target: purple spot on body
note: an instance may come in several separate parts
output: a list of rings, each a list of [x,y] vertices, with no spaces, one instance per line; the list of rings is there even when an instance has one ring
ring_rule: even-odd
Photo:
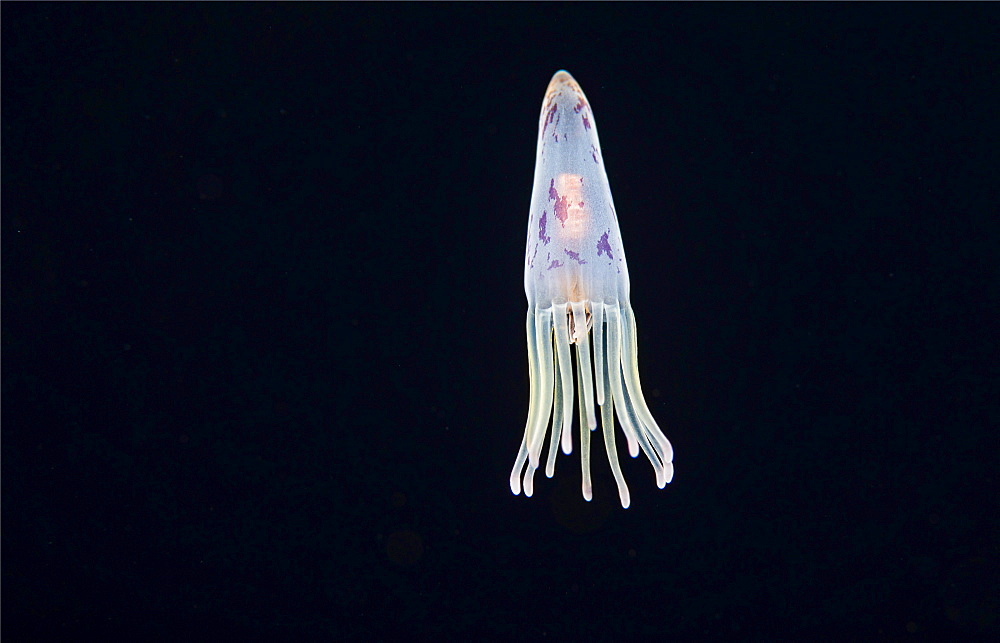
[[[548,267],[549,270],[560,267],[562,267],[564,264],[558,260],[553,259]]]
[[[587,129],[591,129],[591,126],[588,118],[587,115],[583,115],[582,118],[583,124],[586,130]]]
[[[554,119],[557,108],[556,104],[552,104],[548,111],[543,127],[543,136],[549,123],[551,123]]]
[[[556,202],[554,206],[554,214],[561,223],[564,228],[566,221],[568,218],[568,200],[566,196],[561,196]]]
[[[552,200],[556,201],[554,208],[554,214],[564,228],[568,217],[568,198],[565,196],[560,196],[554,186],[554,179],[550,179],[549,196],[549,200]]]
[[[594,162],[599,164],[598,156],[597,155],[598,151],[597,147],[594,146],[593,145],[591,149],[592,153],[592,157],[594,161]]]
[[[579,253],[568,249],[564,249],[564,253],[569,257],[574,260],[581,265],[588,263],[585,260],[581,259]]]
[[[538,234],[539,238],[543,243],[547,244],[551,241],[551,237],[546,235],[547,217],[547,211],[543,211],[543,215],[539,218],[539,232]]]
[[[601,256],[605,251],[607,254],[609,259],[613,259],[612,249],[609,243],[608,239],[609,235],[609,231],[602,234],[596,246],[598,256]]]

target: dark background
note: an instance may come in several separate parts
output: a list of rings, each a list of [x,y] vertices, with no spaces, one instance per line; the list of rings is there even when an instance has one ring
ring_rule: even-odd
[[[92,637],[325,639],[713,639],[992,640],[1000,631],[1000,520],[998,516],[998,77],[998,5],[521,5],[2,4],[2,228],[3,634],[19,641]],[[645,458],[624,462],[633,507],[621,510],[603,450],[595,451],[595,501],[580,498],[578,454],[560,458],[555,478],[538,480],[535,498],[512,497],[507,481],[524,427],[528,386],[524,339],[523,249],[541,100],[550,76],[562,67],[574,74],[594,107],[631,270],[642,377],[652,411],[675,447],[675,480],[660,492]]]

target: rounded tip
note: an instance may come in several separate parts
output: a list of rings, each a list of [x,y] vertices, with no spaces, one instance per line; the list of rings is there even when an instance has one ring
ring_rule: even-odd
[[[674,468],[672,463],[665,463],[663,471],[664,471],[664,484],[659,486],[661,488],[672,481],[674,473]]]
[[[578,86],[575,80],[569,72],[565,70],[558,70],[553,76],[550,81],[549,86],[550,90],[562,85],[569,85],[573,87],[578,87]]]

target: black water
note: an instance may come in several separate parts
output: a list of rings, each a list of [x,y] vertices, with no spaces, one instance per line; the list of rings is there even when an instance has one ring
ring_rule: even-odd
[[[1000,629],[998,449],[998,58],[998,5],[522,5],[3,4],[2,49],[2,629],[10,640],[214,640],[222,635],[277,640],[563,640],[994,640]],[[522,268],[539,105],[551,74],[562,67],[574,73],[594,107],[630,267],[642,379],[653,413],[675,447],[675,480],[661,492],[646,461],[625,459],[633,506],[621,510],[605,458],[595,451],[595,501],[580,498],[578,454],[559,459],[555,478],[537,480],[535,498],[513,497],[506,484],[528,412]]]

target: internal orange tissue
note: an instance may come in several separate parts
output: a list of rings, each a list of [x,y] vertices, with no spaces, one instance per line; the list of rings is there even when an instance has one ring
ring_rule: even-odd
[[[559,198],[556,205],[556,216],[562,224],[562,235],[570,239],[580,239],[586,232],[589,216],[584,202],[582,186],[584,177],[576,174],[563,173],[557,176],[555,188]]]

